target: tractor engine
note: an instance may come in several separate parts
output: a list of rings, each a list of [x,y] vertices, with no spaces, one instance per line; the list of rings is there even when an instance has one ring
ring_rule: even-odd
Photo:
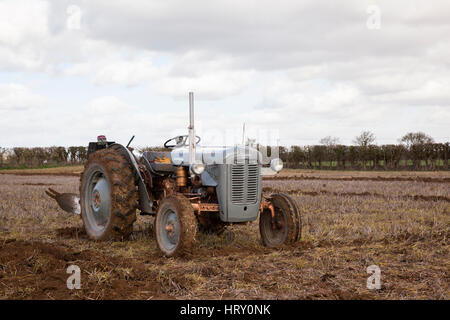
[[[260,159],[259,151],[248,146],[223,148],[196,147],[196,162],[194,166],[189,164],[189,150],[185,147],[180,147],[173,150],[164,152],[156,151],[147,151],[142,154],[141,163],[152,175],[152,180],[158,187],[153,184],[152,193],[154,199],[161,199],[169,194],[178,192],[187,195],[194,203],[194,207],[199,213],[206,212],[210,213],[217,212],[221,221],[234,223],[252,221],[257,218],[260,206],[262,183]]]

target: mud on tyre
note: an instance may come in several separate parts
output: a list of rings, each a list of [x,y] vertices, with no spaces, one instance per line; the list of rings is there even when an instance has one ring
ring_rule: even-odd
[[[264,246],[271,247],[276,247],[285,244],[293,244],[300,240],[301,236],[301,228],[302,230],[300,211],[294,200],[288,195],[284,193],[277,193],[270,196],[271,201],[274,207],[275,215],[274,220],[272,218],[270,210],[265,210],[260,214],[259,225],[261,239]]]
[[[187,198],[182,195],[171,195],[162,200],[158,208],[156,216],[154,229],[158,246],[163,253],[168,257],[177,256],[182,256],[191,253],[197,232],[197,220],[194,211],[190,202]]]
[[[136,219],[136,212],[138,197],[137,190],[135,184],[135,177],[131,167],[126,158],[115,150],[109,149],[104,149],[91,154],[81,177],[80,190],[80,194],[81,214],[86,232],[91,239],[98,240],[123,240],[128,238],[132,232],[134,223]]]

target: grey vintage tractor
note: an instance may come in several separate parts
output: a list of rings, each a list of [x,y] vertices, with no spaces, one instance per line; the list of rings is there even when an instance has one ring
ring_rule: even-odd
[[[294,200],[286,194],[279,193],[262,196],[262,169],[271,170],[277,173],[282,169],[283,163],[279,158],[270,160],[270,169],[263,167],[261,152],[249,145],[238,145],[230,147],[203,147],[199,145],[200,138],[195,136],[194,125],[193,94],[189,93],[190,122],[188,135],[175,137],[166,141],[164,145],[166,151],[144,151],[139,158],[134,155],[131,147],[112,142],[108,142],[104,136],[99,136],[97,141],[89,144],[88,159],[80,180],[80,194],[61,194],[53,190],[47,192],[65,211],[81,214],[85,229],[89,238],[97,240],[126,239],[132,232],[137,210],[142,215],[155,215],[154,229],[158,246],[166,256],[176,256],[190,251],[195,240],[197,232],[220,233],[229,225],[255,221],[259,217],[259,226],[262,243],[266,246],[273,247],[297,242],[301,236],[301,221],[300,212]]]

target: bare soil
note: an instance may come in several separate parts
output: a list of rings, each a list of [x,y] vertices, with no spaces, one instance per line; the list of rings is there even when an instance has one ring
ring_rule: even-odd
[[[6,169],[0,170],[0,174],[15,175],[21,175],[25,176],[32,175],[41,175],[64,176],[75,176],[79,177],[82,172],[84,167],[81,165],[77,165],[75,166],[68,166],[49,168],[41,168],[19,169]]]
[[[391,173],[390,177],[407,177],[411,180],[338,180],[343,177],[341,172],[321,173],[301,172],[309,179],[264,180],[264,192],[268,194],[281,191],[291,193],[302,212],[303,228],[302,240],[298,245],[272,249],[262,247],[259,237],[257,220],[250,224],[230,227],[220,236],[199,234],[192,255],[182,258],[165,258],[157,248],[153,230],[153,217],[139,216],[129,241],[98,242],[87,239],[79,216],[65,213],[43,192],[50,184],[60,192],[78,192],[78,176],[52,175],[26,175],[0,174],[0,299],[281,299],[450,299],[450,265],[450,183],[439,180],[448,176],[434,173],[417,175],[402,172],[402,176]],[[382,289],[368,290],[366,284],[369,274],[365,271],[369,265],[378,265],[381,270]],[[78,265],[81,270],[81,290],[69,290],[66,285],[67,269],[71,265]],[[377,177],[354,172],[354,177]],[[353,177],[346,171],[345,178]]]

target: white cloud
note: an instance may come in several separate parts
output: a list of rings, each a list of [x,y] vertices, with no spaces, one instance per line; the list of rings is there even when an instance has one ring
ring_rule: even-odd
[[[47,16],[48,6],[47,2],[38,0],[34,1],[20,0],[5,0],[0,2],[0,67],[7,68],[13,68],[34,69],[42,63],[44,52],[42,45],[46,42],[48,34]]]
[[[44,38],[48,35],[47,16],[48,5],[47,2],[38,0],[34,1],[20,0],[3,0],[0,4],[0,44],[16,48],[24,44],[28,41],[36,41]]]
[[[450,114],[450,107],[448,106],[444,107],[440,106],[434,106],[430,108],[430,109],[427,116],[426,115],[426,120],[428,124],[435,125],[440,125],[444,126],[448,128],[449,124]],[[448,131],[444,132],[446,142],[450,141],[450,137]]]
[[[47,111],[38,115],[27,113],[48,122],[57,109],[61,122],[46,125],[53,132],[64,129],[77,117],[73,133],[66,132],[76,139],[80,131],[101,128],[125,134],[130,127],[146,131],[150,122],[154,131],[164,127],[171,132],[186,125],[176,112],[170,112],[172,98],[185,98],[187,91],[196,91],[196,97],[214,104],[211,114],[204,114],[206,121],[219,127],[224,123],[239,126],[244,120],[263,126],[277,126],[291,139],[320,139],[322,134],[355,136],[363,126],[391,134],[420,126],[430,125],[431,135],[444,136],[450,121],[448,111],[450,103],[450,46],[448,42],[450,5],[449,1],[376,1],[381,10],[381,28],[375,31],[366,29],[367,7],[372,1],[349,0],[344,3],[316,0],[296,2],[290,1],[190,1],[189,6],[180,0],[154,1],[61,0],[55,1],[33,0],[2,0],[0,5],[0,77],[3,82],[33,83],[33,91],[22,85],[0,86],[0,110],[7,111],[10,123],[19,121],[8,111],[40,106]],[[80,29],[67,29],[68,7],[74,5],[80,8]],[[68,107],[65,101],[71,101],[74,95],[81,95],[82,114],[73,114],[74,107]],[[47,95],[52,104],[39,104],[40,95]],[[159,133],[147,133],[147,137],[159,141]],[[40,92],[47,84],[57,89]],[[140,109],[151,102],[146,111]],[[129,112],[127,117],[122,116],[125,109]],[[93,117],[101,113],[103,118]]]
[[[151,88],[155,90],[158,93],[180,98],[185,97],[187,92],[192,91],[201,92],[202,99],[220,99],[229,96],[235,95],[241,92],[251,84],[254,72],[250,71],[218,71],[214,73],[206,73],[197,77],[177,76],[166,76],[156,80],[151,84]]]
[[[106,115],[115,114],[123,114],[130,111],[134,110],[135,108],[123,102],[118,98],[114,96],[107,96],[103,97],[97,98],[90,102],[88,106],[88,112],[95,116],[102,117]]]
[[[25,110],[35,108],[42,106],[45,101],[45,99],[32,91],[24,85],[14,83],[0,84],[0,110],[7,110],[11,111],[18,110]]]
[[[143,58],[129,61],[121,60],[110,62],[99,70],[96,74],[93,82],[100,85],[105,84],[116,84],[130,86],[138,85],[145,81],[156,78],[161,73],[158,69],[154,67],[150,58]]]
[[[238,94],[250,86],[254,78],[256,72],[252,70],[241,70],[229,69],[229,58],[223,57],[203,62],[199,61],[203,55],[197,53],[189,52],[176,58],[169,63],[158,66],[152,62],[152,54],[148,53],[145,57],[127,58],[119,55],[106,58],[96,62],[78,64],[65,70],[65,75],[92,75],[94,84],[102,86],[108,85],[137,86],[143,84],[149,85],[155,93],[176,98],[184,97],[188,91],[194,91],[201,92],[201,99],[220,99]]]

